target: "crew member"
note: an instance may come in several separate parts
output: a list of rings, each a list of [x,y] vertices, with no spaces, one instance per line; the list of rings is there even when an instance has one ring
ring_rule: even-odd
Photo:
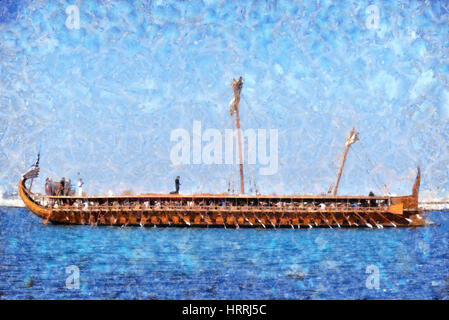
[[[180,185],[180,176],[177,176],[175,180],[175,186],[176,190],[175,193],[177,194],[179,193]]]
[[[82,187],[84,183],[82,179],[83,178],[80,178],[77,185],[77,194],[78,196],[82,196],[83,191]]]
[[[64,195],[69,196],[71,195],[71,179],[68,179],[65,184],[64,193]]]
[[[60,182],[59,191],[58,190],[59,195],[64,195],[65,185],[65,179],[63,176]]]
[[[46,195],[52,195],[51,186],[51,182],[50,178],[47,177],[45,181],[45,191]]]
[[[375,207],[377,206],[377,201],[374,199],[370,199],[369,204],[370,202],[370,206]],[[369,193],[369,197],[375,197],[375,195],[371,190]]]
[[[175,188],[176,190],[169,193],[172,194],[177,194],[179,193],[180,183],[180,178],[178,175],[175,180]]]

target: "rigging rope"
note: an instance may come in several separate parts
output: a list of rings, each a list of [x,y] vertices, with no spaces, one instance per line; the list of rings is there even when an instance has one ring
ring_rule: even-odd
[[[255,114],[256,114],[247,101],[244,96],[245,95],[241,95],[241,98],[245,103],[250,110],[251,111],[250,113],[253,118],[256,122],[259,127],[261,128],[261,124],[260,123],[254,115]]]
[[[390,195],[391,194],[388,189],[385,183],[382,187],[381,184],[383,184],[378,182],[374,177],[372,177],[370,170],[366,169],[365,169],[367,174],[370,176],[375,185],[375,186],[379,191],[380,192],[384,192],[381,190],[385,189],[384,193],[385,192]],[[368,161],[372,167],[373,168],[375,168],[374,164],[370,159],[360,143],[359,144],[361,145],[362,149],[365,153],[365,156]],[[356,150],[354,150],[354,152],[359,160],[361,163],[362,161],[362,160]],[[378,176],[377,175],[378,180],[380,180]]]
[[[365,156],[368,160],[373,168],[375,168],[376,167],[372,161],[371,160],[367,152],[364,148],[363,144],[361,142],[360,145],[362,149],[365,154]],[[391,195],[391,193],[388,188],[386,184],[384,182],[383,187],[387,193],[387,194]],[[381,180],[376,170],[376,174],[379,181],[381,181]]]
[[[374,183],[376,188],[380,191],[382,191],[382,189],[376,181],[375,179],[372,179]],[[357,152],[352,152],[356,155],[360,162],[362,162],[362,159],[360,157]],[[367,174],[370,176],[371,176],[369,170],[367,169],[365,169]]]

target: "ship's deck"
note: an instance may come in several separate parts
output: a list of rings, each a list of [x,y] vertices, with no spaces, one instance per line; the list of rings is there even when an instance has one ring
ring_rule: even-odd
[[[160,194],[150,193],[152,194],[128,195],[102,196],[97,195],[87,196],[47,196],[51,199],[93,199],[97,200],[101,199],[114,200],[119,199],[123,200],[125,199],[130,200],[135,199],[143,200],[141,199],[158,200],[202,200],[215,199],[232,200],[237,199],[260,200],[329,200],[359,200],[363,199],[370,200],[387,200],[391,198],[387,196],[357,196],[341,195],[337,196],[331,195],[242,195],[220,194],[195,194],[191,195],[175,194]]]

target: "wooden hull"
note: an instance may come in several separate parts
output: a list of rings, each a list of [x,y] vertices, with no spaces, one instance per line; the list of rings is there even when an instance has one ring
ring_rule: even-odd
[[[47,220],[56,224],[66,224],[100,226],[129,226],[152,227],[187,227],[210,228],[289,228],[295,229],[320,227],[327,228],[342,228],[349,227],[372,228],[426,226],[425,220],[416,217],[422,213],[409,214],[408,218],[387,213],[380,215],[374,213],[360,212],[333,213],[325,212],[318,214],[305,213],[301,214],[293,213],[281,216],[267,211],[266,216],[250,215],[242,213],[224,214],[187,214],[182,212],[161,214],[153,213],[145,213],[141,215],[119,211],[115,213],[101,212],[97,213],[67,210],[66,212],[52,212]]]
[[[27,189],[25,183],[26,179],[22,178],[19,184],[19,193],[28,209],[43,219],[43,223],[101,226],[178,227],[227,228],[311,228],[319,227],[332,228],[371,228],[424,226],[428,224],[423,212],[417,208],[414,195],[402,197],[316,196],[244,196],[222,195],[164,195],[152,194],[136,196],[98,197],[80,197],[66,196],[52,197],[33,194]]]

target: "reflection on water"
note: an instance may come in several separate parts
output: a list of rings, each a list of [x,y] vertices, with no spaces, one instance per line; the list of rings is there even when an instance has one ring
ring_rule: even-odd
[[[39,219],[25,209],[1,209],[0,214],[0,299],[102,299],[393,299],[447,299],[449,286],[449,213],[430,213],[431,220],[442,224],[437,227],[410,229],[356,230],[352,229],[258,230],[147,228],[134,228],[42,225]],[[71,275],[65,272],[68,266],[77,266],[80,272],[80,289],[66,288],[66,279]],[[376,276],[378,270],[378,288],[373,287],[372,277]]]

